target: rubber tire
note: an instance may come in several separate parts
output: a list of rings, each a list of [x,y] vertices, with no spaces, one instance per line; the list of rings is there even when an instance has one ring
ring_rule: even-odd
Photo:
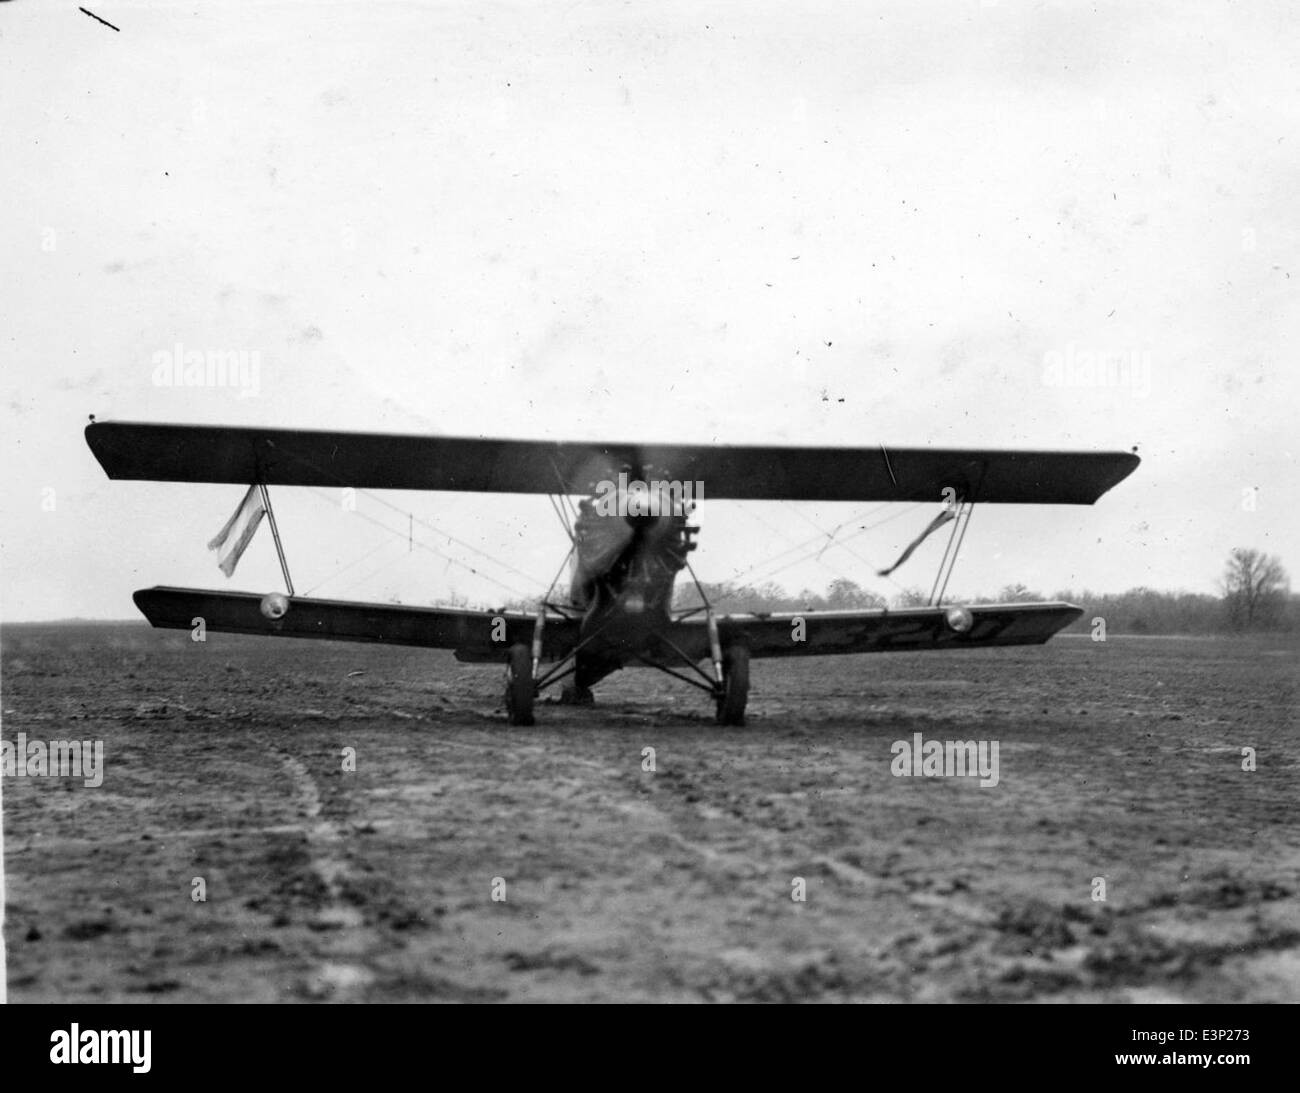
[[[727,647],[723,654],[723,696],[717,700],[717,724],[735,726],[744,726],[749,686],[749,666],[750,654],[747,646],[740,644]]]
[[[532,676],[532,659],[530,647],[522,644],[513,645],[508,653],[505,701],[509,724],[521,726],[531,726],[535,723],[533,711],[535,694],[534,682]]]

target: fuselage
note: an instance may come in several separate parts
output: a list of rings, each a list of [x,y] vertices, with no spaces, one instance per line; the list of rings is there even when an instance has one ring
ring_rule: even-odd
[[[586,686],[624,664],[645,648],[648,638],[669,621],[676,577],[685,568],[699,528],[688,522],[695,503],[678,492],[654,488],[665,484],[621,475],[616,488],[580,502],[579,513],[573,527],[574,551],[570,577],[570,605],[583,613],[582,637],[591,641],[586,657],[580,657],[579,686]]]

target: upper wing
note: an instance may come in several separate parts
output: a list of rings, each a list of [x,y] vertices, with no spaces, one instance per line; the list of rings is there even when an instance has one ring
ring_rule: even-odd
[[[588,494],[625,471],[632,477],[702,483],[704,498],[830,501],[944,501],[947,486],[980,503],[1090,504],[1136,468],[1138,456],[1122,452],[1087,452],[748,446],[704,446],[522,440],[180,425],[101,422],[86,426],[86,441],[110,478],[167,481],[488,492]]]
[[[190,630],[201,617],[206,629],[214,631],[393,644],[452,649],[462,661],[503,661],[511,644],[532,642],[536,618],[516,612],[489,612],[444,608],[429,608],[293,597],[288,612],[278,619],[269,619],[260,612],[261,598],[258,594],[164,587],[139,590],[133,596],[136,605],[154,627]],[[545,624],[543,654],[547,660],[563,657],[578,643],[579,622],[551,613]]]
[[[721,643],[744,642],[754,657],[799,656],[1037,644],[1043,643],[1083,614],[1082,609],[1064,602],[982,605],[967,607],[973,619],[969,628],[961,633],[947,623],[948,607],[722,616],[718,621]],[[675,623],[669,635],[681,650],[697,660],[710,656],[706,623],[702,617]]]

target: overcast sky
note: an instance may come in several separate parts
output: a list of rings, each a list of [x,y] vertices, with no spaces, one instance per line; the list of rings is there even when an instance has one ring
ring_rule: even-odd
[[[1293,3],[636,3],[91,3],[117,32],[61,2],[0,5],[0,130],[4,461],[0,610],[5,620],[132,617],[131,590],[156,583],[263,590],[280,587],[272,540],[262,531],[230,582],[204,547],[242,496],[239,487],[108,482],[81,438],[87,418],[579,439],[1139,450],[1142,467],[1094,507],[979,508],[952,586],[973,593],[1020,581],[1040,592],[1149,586],[1211,592],[1230,547],[1257,546],[1300,566],[1296,467],[1300,14]],[[278,491],[274,496],[299,593],[424,603],[455,596],[486,603],[543,590],[567,545],[545,498],[388,494],[347,511],[334,491]],[[853,518],[847,531],[894,514],[869,507],[705,504],[697,565],[702,579],[725,579]],[[937,536],[889,581],[875,578],[938,508],[900,508],[896,519],[773,577],[793,590],[846,576],[885,595],[930,582],[943,545]],[[227,387],[160,386],[158,361],[176,348],[257,354],[257,377]],[[1099,353],[1113,363],[1104,383],[1085,367]],[[487,551],[510,568],[495,567],[445,534]],[[408,511],[422,546],[408,551]]]

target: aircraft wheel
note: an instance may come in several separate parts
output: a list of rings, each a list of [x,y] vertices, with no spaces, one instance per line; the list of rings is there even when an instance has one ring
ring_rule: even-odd
[[[747,646],[737,644],[728,647],[723,654],[723,693],[717,702],[717,722],[724,725],[741,726],[745,725],[745,714],[749,685],[749,650]]]
[[[535,692],[532,670],[532,659],[530,646],[517,644],[510,648],[507,664],[505,703],[510,725],[530,726],[534,724],[533,711]]]

